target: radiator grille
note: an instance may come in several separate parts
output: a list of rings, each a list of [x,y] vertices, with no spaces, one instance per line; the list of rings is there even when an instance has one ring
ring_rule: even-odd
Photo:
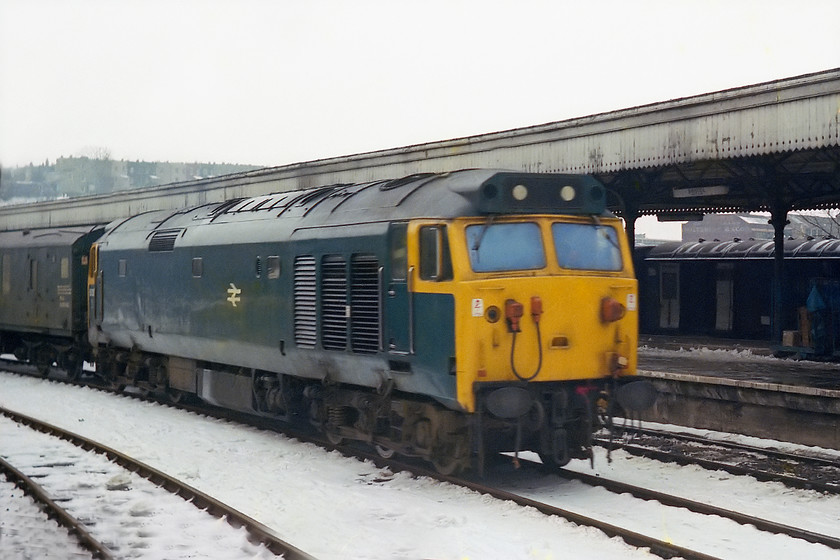
[[[317,340],[316,287],[316,262],[314,256],[297,256],[294,263],[294,315],[295,341],[298,347],[314,348]]]
[[[335,255],[327,255],[322,258],[321,281],[321,342],[324,349],[338,350],[345,349],[347,345],[347,284],[346,261],[343,256]]]
[[[351,260],[351,331],[352,351],[359,353],[374,353],[378,351],[380,346],[380,303],[379,266],[376,257],[372,255],[354,255]]]

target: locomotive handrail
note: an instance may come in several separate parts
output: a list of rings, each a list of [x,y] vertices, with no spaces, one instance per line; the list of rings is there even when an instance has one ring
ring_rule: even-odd
[[[409,355],[415,355],[414,334],[414,303],[415,281],[415,266],[409,266],[407,282],[408,300],[408,315],[409,347]]]

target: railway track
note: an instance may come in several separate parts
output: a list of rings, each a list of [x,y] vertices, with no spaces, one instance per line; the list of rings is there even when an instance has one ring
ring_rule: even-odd
[[[610,536],[617,536],[633,546],[650,549],[653,553],[665,558],[675,557],[692,558],[707,560],[716,557],[686,546],[680,546],[667,539],[658,539],[633,530],[522,495],[518,492],[470,479],[442,476],[416,463],[387,460],[373,453],[360,449],[356,446],[335,446],[306,432],[296,432],[283,428],[282,432],[291,437],[304,441],[316,443],[329,449],[337,449],[346,455],[351,455],[363,460],[371,460],[380,468],[385,468],[395,471],[407,470],[418,476],[424,476],[452,483],[499,499],[513,502],[526,507],[530,507],[548,515],[558,516],[580,525],[595,527]],[[833,537],[709,505],[605,479],[565,470],[555,473],[565,478],[604,488],[616,494],[630,494],[640,500],[654,500],[669,508],[683,508],[702,516],[717,516],[731,520],[742,525],[752,525],[765,532],[783,535],[840,550],[840,539]],[[248,424],[256,427],[278,431],[276,423],[246,415],[219,410],[209,411],[209,415]],[[531,470],[545,472],[540,465],[527,465]],[[193,411],[208,415],[208,409],[202,408]],[[698,527],[704,524],[703,518],[698,518]]]
[[[137,519],[154,517],[161,508],[181,510],[176,532],[186,530],[193,535],[215,534],[213,542],[203,544],[213,547],[232,545],[230,558],[242,553],[239,530],[244,529],[251,544],[247,557],[262,557],[261,548],[290,560],[312,560],[311,556],[286,542],[271,529],[217,500],[164,473],[113,449],[28,416],[0,407],[0,415],[40,437],[14,433],[11,438],[26,438],[18,444],[6,446],[2,451],[13,477],[31,489],[31,493],[47,506],[96,558],[108,558],[135,556],[121,542],[120,531],[137,524]],[[141,549],[163,546],[155,540],[163,539],[168,547],[179,546],[170,542],[172,531],[160,534],[158,529],[143,529],[136,532],[143,541],[128,546]],[[137,491],[135,496],[108,496],[102,489],[103,480],[108,492]],[[217,519],[225,519],[230,528],[228,537],[219,528]],[[42,488],[32,481],[36,476],[52,489]],[[201,544],[191,537],[187,546],[200,548]],[[76,449],[56,449],[57,444],[69,444]],[[51,456],[67,457],[62,461],[44,461]],[[58,506],[59,501],[65,502],[65,507]],[[166,519],[172,520],[170,511]]]
[[[283,427],[279,429],[276,422],[224,409],[178,405],[193,412],[212,416],[216,418],[238,422],[263,429],[281,431],[290,437],[338,451],[345,455],[373,462],[380,468],[387,468],[394,472],[409,471],[415,476],[423,476],[463,487],[502,500],[513,502],[523,507],[531,507],[547,515],[558,516],[582,526],[597,528],[611,537],[619,537],[632,546],[649,549],[655,554],[663,558],[681,557],[691,560],[717,560],[716,557],[699,552],[659,539],[565,509],[547,504],[469,479],[442,475],[424,466],[418,462],[407,462],[391,458],[387,459],[375,453],[364,450],[357,445],[335,445],[324,438],[310,432]],[[142,395],[130,395],[138,398],[147,399]],[[4,409],[0,408],[0,413],[5,414]]]
[[[630,439],[618,439],[596,438],[596,443],[606,448],[619,448],[632,455],[667,462],[672,462],[682,465],[696,465],[709,470],[718,470],[741,476],[751,476],[761,481],[778,482],[792,488],[815,490],[830,494],[840,494],[840,461],[834,459],[747,445],[742,443],[723,441],[700,436],[645,428],[627,430]]]
[[[394,472],[409,471],[415,476],[422,476],[463,487],[502,500],[513,502],[524,507],[531,507],[547,515],[558,516],[579,525],[596,528],[611,537],[618,537],[633,546],[650,549],[652,553],[663,558],[677,557],[700,560],[710,560],[717,557],[685,547],[563,508],[526,497],[483,482],[473,478],[443,475],[427,467],[422,462],[397,459],[366,450],[355,444],[335,444],[319,435],[284,427],[280,430],[286,435],[352,456],[363,461],[371,461],[380,468],[386,468]],[[616,494],[629,494],[641,500],[651,500],[671,508],[682,508],[700,515],[721,517],[742,525],[750,525],[766,533],[783,535],[840,550],[840,538],[777,522],[677,496],[596,476],[565,469],[550,469],[537,462],[520,459],[519,463],[545,473],[556,474],[568,480],[576,480],[593,487],[600,487]],[[277,426],[271,422],[220,409],[219,417],[248,424],[265,429],[277,430]],[[196,411],[207,414],[203,408]],[[801,488],[807,487],[803,480]],[[761,448],[750,448],[757,451]]]
[[[775,534],[781,534],[840,550],[840,538],[821,534],[804,529],[764,519],[754,516],[677,496],[640,487],[598,476],[594,476],[565,469],[559,469],[559,476],[571,480],[577,480],[591,486],[601,487],[617,494],[622,494],[626,493],[643,500],[653,500],[670,507],[683,508],[702,515],[713,515],[728,519],[742,525],[751,525],[762,531]]]
[[[408,471],[417,476],[423,476],[469,489],[482,494],[491,496],[497,499],[512,502],[523,507],[531,507],[544,514],[559,517],[579,525],[598,529],[611,537],[618,537],[633,546],[650,549],[653,554],[663,558],[681,557],[690,560],[719,560],[714,556],[710,555],[638,532],[569,510],[526,497],[476,480],[457,476],[444,475],[412,462],[383,458],[375,454],[360,450],[354,446],[340,446],[333,446],[344,454],[371,461],[381,468],[387,468],[394,472]]]
[[[392,459],[384,459],[374,454],[358,450],[354,447],[336,446],[339,451],[363,460],[373,461],[379,466],[396,472],[407,470],[418,476],[424,476],[463,487],[526,507],[531,507],[545,514],[561,517],[576,524],[599,529],[611,537],[619,537],[632,546],[650,549],[652,553],[663,558],[679,557],[689,559],[708,560],[717,557],[702,552],[584,515],[473,479],[456,476],[445,476],[416,464]],[[568,480],[576,480],[593,487],[600,487],[616,494],[629,494],[641,500],[652,500],[670,508],[682,508],[702,516],[717,516],[742,525],[751,525],[761,531],[790,537],[840,550],[840,538],[822,534],[685,498],[632,485],[598,476],[584,474],[565,469],[550,469],[539,463],[519,458],[519,464],[546,474],[555,474]]]
[[[9,482],[23,491],[25,495],[30,497],[38,508],[45,514],[48,519],[52,519],[65,528],[74,536],[79,546],[90,553],[91,557],[106,560],[114,558],[109,549],[90,534],[80,520],[69,513],[54,500],[49,495],[44,489],[31,478],[0,456],[0,474]],[[15,553],[14,546],[23,546],[23,542],[13,543],[12,549],[4,550],[0,549],[0,553],[11,554]],[[49,557],[53,551],[43,549],[44,556]],[[51,544],[38,544],[38,548],[51,546]],[[44,522],[43,527],[44,531],[49,531],[48,525]],[[6,508],[7,515],[15,515],[9,513],[10,504]],[[9,496],[14,500],[15,496],[10,492]]]

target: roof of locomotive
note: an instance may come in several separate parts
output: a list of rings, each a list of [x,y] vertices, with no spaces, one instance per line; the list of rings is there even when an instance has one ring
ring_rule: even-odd
[[[325,227],[351,225],[358,231],[381,228],[390,221],[417,218],[449,218],[507,213],[524,213],[602,215],[606,209],[606,190],[596,179],[585,175],[539,174],[492,170],[462,170],[457,172],[417,174],[399,179],[356,184],[339,184],[209,204],[177,211],[153,211],[109,224],[104,242],[132,248],[148,241],[150,250],[170,250],[176,244],[198,244],[218,242],[217,235],[224,235],[226,242],[233,243],[266,238],[287,237]],[[216,229],[210,225],[231,226]]]
[[[0,248],[9,249],[31,247],[29,248],[46,247],[71,247],[80,239],[90,234],[101,232],[103,226],[83,226],[77,227],[49,228],[30,230],[6,231],[0,233]]]

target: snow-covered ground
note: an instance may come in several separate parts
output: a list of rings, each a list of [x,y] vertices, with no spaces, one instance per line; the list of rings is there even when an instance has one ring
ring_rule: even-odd
[[[0,476],[0,558],[7,560],[22,560],[27,558],[45,560],[88,560],[92,555],[80,546],[77,540],[72,536],[53,519],[49,519],[33,500],[26,496],[23,491]]]
[[[278,435],[153,404],[38,379],[0,373],[0,405],[49,421],[128,453],[220,499],[278,531],[289,542],[322,560],[351,558],[372,559],[575,559],[652,558],[647,551],[636,549],[594,530],[434,480],[381,471],[372,465]],[[694,515],[549,476],[511,474],[499,484],[537,499],[595,517],[610,516],[617,525],[631,519],[636,530],[723,558],[840,558],[840,551],[755,531],[724,520]],[[610,465],[599,455],[595,472],[642,486],[680,494],[725,507],[742,504],[749,513],[794,524],[803,523],[816,532],[840,534],[840,498],[795,490],[742,477],[653,462],[614,453]],[[588,462],[573,462],[573,468],[589,471]]]
[[[175,559],[218,558],[220,554],[267,560],[277,557],[263,547],[250,543],[245,528],[233,526],[199,509],[177,496],[98,454],[92,453],[61,439],[18,424],[6,417],[0,417],[0,454],[9,462],[44,488],[48,495],[73,517],[84,520],[88,532],[119,558]],[[47,535],[36,535],[25,527],[44,528],[42,523],[19,523],[26,518],[9,515],[9,523],[18,521],[18,527],[12,528],[5,517],[0,518],[4,536],[0,540],[0,550],[7,547],[4,542],[6,533],[28,535],[34,542],[43,541],[32,558],[40,557],[52,552],[48,548],[58,546],[61,540],[48,542]],[[65,531],[49,531],[67,537]],[[10,550],[3,558],[15,558]]]

